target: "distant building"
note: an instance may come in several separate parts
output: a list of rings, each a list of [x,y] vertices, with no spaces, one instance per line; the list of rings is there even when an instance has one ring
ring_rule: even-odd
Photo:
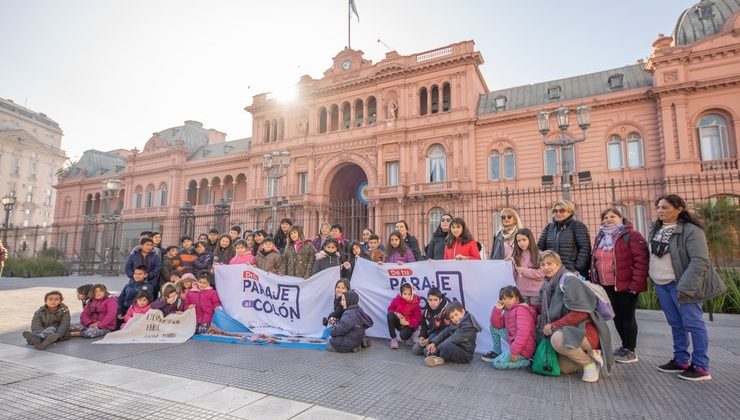
[[[393,51],[376,64],[364,58],[361,50],[341,50],[319,80],[304,75],[298,83],[298,99],[283,104],[266,93],[256,95],[248,108],[253,120],[252,138],[225,142],[225,135],[193,121],[154,134],[139,153],[120,154],[87,151],[76,170],[59,182],[55,221],[60,245],[70,251],[81,241],[83,220],[100,220],[103,180],[120,179],[124,190],[110,202],[122,213],[124,249],[136,240],[140,229],[164,230],[166,244],[178,242],[178,209],[187,201],[195,207],[197,234],[213,223],[214,204],[222,199],[231,205],[230,222],[248,228],[269,227],[286,215],[304,226],[307,236],[315,235],[322,221],[342,222],[349,237],[357,238],[368,225],[384,237],[397,219],[404,217],[413,233],[426,243],[444,211],[465,217],[478,240],[488,247],[502,207],[514,207],[525,215],[525,222],[538,232],[548,218],[548,208],[558,194],[547,189],[563,163],[574,176],[575,186],[616,181],[607,198],[575,196],[576,204],[597,215],[588,221],[592,229],[598,226],[598,209],[618,204],[641,231],[655,218],[652,202],[658,188],[639,188],[640,182],[651,180],[653,186],[677,176],[737,172],[740,114],[740,0],[703,1],[681,13],[672,36],[661,36],[653,43],[649,60],[594,73],[491,92],[478,69],[484,59],[471,40],[405,56]],[[588,140],[565,151],[561,159],[556,149],[545,147],[537,127],[536,114],[543,109],[554,110],[562,104],[572,110],[586,103],[592,110]],[[286,176],[269,180],[263,167],[263,155],[287,151],[291,162]],[[738,193],[731,182],[691,192],[693,200]],[[569,134],[580,134],[573,114]],[[618,182],[638,186],[617,189]],[[659,191],[671,191],[668,183]]]

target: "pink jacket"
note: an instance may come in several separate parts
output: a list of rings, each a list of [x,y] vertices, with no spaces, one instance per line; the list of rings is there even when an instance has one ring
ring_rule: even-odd
[[[539,296],[539,292],[543,284],[544,279],[544,275],[539,268],[532,268],[531,256],[529,250],[525,250],[522,255],[521,262],[521,266],[523,269],[521,273],[517,273],[515,267],[514,272],[516,286],[520,291],[523,296]]]
[[[411,302],[406,301],[399,293],[391,302],[388,308],[388,312],[397,312],[402,314],[406,319],[413,330],[420,327],[422,315],[420,307],[420,298],[415,294],[414,294]]]
[[[192,289],[188,292],[184,302],[184,306],[186,310],[190,305],[195,305],[196,315],[196,322],[199,324],[210,324],[211,322],[216,308],[222,305],[215,289],[209,287],[208,289],[202,290],[195,288]]]
[[[129,308],[124,316],[124,322],[121,326],[121,330],[128,321],[134,317],[134,314],[143,314],[147,313],[150,309],[150,304],[146,305],[145,307],[141,307],[134,302]]]
[[[238,255],[234,256],[229,262],[228,264],[232,265],[235,264],[254,264],[254,256],[250,253],[252,252],[246,252],[243,256]]]
[[[86,327],[94,323],[98,322],[98,327],[112,331],[116,329],[118,305],[116,297],[110,294],[108,297],[100,300],[96,299],[90,300],[83,310],[80,316],[81,323]]]
[[[524,303],[515,305],[503,314],[501,309],[494,308],[491,318],[491,323],[494,328],[506,328],[507,332],[507,341],[511,348],[511,354],[517,354],[529,359],[533,357],[536,345],[535,330],[536,313],[535,309]]]

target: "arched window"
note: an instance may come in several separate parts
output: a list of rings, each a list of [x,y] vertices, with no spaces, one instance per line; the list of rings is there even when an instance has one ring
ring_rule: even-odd
[[[351,106],[349,102],[344,102],[342,105],[342,129],[346,130],[347,129],[351,128]]]
[[[197,189],[198,191],[197,184],[198,186],[197,181],[193,180],[192,179],[189,183],[187,194],[187,201],[192,205],[196,205],[197,203]]]
[[[227,175],[224,179],[223,186],[223,190],[222,197],[226,202],[231,203],[234,198],[234,187],[235,187],[233,178],[231,175]]]
[[[162,183],[159,187],[159,206],[162,207],[166,207],[167,205],[167,187],[166,183]]]
[[[93,200],[93,213],[96,214],[101,214],[101,204],[102,202],[100,193],[96,193]]]
[[[152,208],[154,204],[154,186],[150,184],[147,187],[145,195],[145,207],[148,208]]]
[[[637,133],[631,133],[627,136],[626,143],[627,166],[630,168],[640,168],[644,166],[644,156],[643,151],[642,140],[641,136]]]
[[[278,140],[283,140],[285,136],[285,121],[283,117],[280,117],[278,121]]]
[[[372,96],[368,98],[368,125],[375,125],[377,120],[377,106],[376,97]]]
[[[626,163],[626,167],[631,168],[639,168],[644,166],[644,162],[641,136],[637,133],[632,132],[628,135],[626,141],[623,141],[621,137],[617,135],[611,136],[607,144],[608,156],[608,168],[611,170],[620,170],[625,168],[625,161],[624,156],[627,155]]]
[[[501,179],[501,168],[500,155],[498,151],[493,151],[489,157],[489,180],[493,181],[497,181]]]
[[[331,106],[330,127],[330,131],[334,131],[338,130],[339,122],[339,107],[335,104]]]
[[[263,126],[264,138],[264,142],[267,143],[270,141],[270,124],[269,120],[264,122]]]
[[[319,133],[325,133],[327,130],[327,111],[325,107],[321,107],[319,111]]]
[[[428,150],[426,162],[426,178],[427,182],[440,182],[446,180],[446,153],[444,147],[439,144],[435,144]]]
[[[447,112],[451,110],[451,90],[450,83],[446,82],[448,83],[444,83],[442,91],[442,98],[443,96],[442,102],[443,112]]]
[[[87,215],[92,214],[93,210],[93,198],[92,194],[88,194],[86,198],[85,207],[85,215]]]
[[[428,112],[427,108],[428,94],[427,89],[426,87],[422,87],[419,92],[419,111],[420,115],[426,115]]]
[[[429,210],[428,216],[427,237],[431,239],[434,233],[438,227],[442,216],[445,212],[443,208],[438,207],[434,207]]]
[[[210,204],[210,189],[209,185],[208,180],[204,178],[200,182],[199,194],[200,196],[198,202],[199,206],[200,205]]]
[[[433,85],[431,89],[431,113],[434,114],[439,112],[439,89],[437,85]]]
[[[573,146],[569,146],[560,148],[560,159],[558,159],[558,149],[549,145],[544,151],[544,175],[555,175],[560,173],[562,169],[563,160],[565,164],[565,169],[567,173],[575,173],[575,159]]]
[[[271,121],[270,140],[271,142],[277,141],[277,136],[278,126],[277,121],[278,120],[274,119]]]
[[[516,168],[515,155],[513,149],[509,148],[504,151],[504,168],[503,175],[505,179],[514,179],[516,175]]]
[[[607,145],[608,151],[608,168],[612,170],[624,169],[623,157],[622,144],[622,139],[618,135],[614,135],[610,137]]]
[[[136,209],[142,208],[143,196],[143,189],[141,186],[137,186],[134,191],[133,198],[133,208]]]
[[[706,161],[730,159],[732,155],[728,136],[727,123],[725,118],[717,114],[709,114],[701,118],[697,126],[702,161]]]
[[[359,99],[355,101],[354,105],[355,119],[354,126],[358,128],[362,127],[364,118],[364,104],[362,99]]]

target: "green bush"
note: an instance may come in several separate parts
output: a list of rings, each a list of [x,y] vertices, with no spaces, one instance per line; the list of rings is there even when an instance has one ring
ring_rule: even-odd
[[[715,313],[731,313],[736,314],[740,313],[740,270],[729,268],[718,270],[720,276],[727,286],[727,291],[722,295],[708,301],[704,301],[703,307],[705,311],[709,312],[710,310]],[[639,307],[643,309],[660,309],[654,286],[650,280],[646,291],[640,294],[638,302]]]
[[[30,277],[62,276],[67,274],[67,266],[63,263],[58,261],[53,258],[43,257],[37,258],[28,258],[20,259],[12,258],[6,261],[3,275],[6,276],[11,270],[15,277],[23,277],[25,272],[28,271]]]

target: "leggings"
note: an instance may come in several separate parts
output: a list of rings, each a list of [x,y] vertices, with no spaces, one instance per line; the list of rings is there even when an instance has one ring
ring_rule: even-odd
[[[388,312],[387,316],[387,320],[389,332],[390,339],[396,338],[396,330],[400,331],[400,336],[401,340],[408,340],[413,334],[415,330],[408,326],[401,326],[400,321],[396,315],[396,314],[392,312]]]

